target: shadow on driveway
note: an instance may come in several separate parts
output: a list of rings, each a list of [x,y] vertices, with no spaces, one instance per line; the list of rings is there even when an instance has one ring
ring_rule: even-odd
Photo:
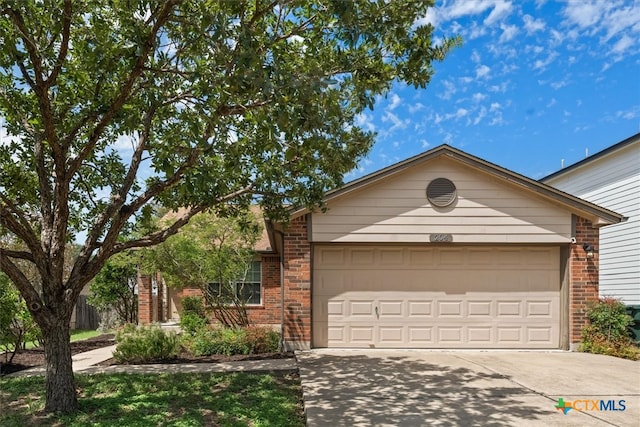
[[[553,401],[513,382],[503,376],[446,353],[429,355],[429,362],[415,357],[388,353],[378,356],[374,353],[360,354],[345,351],[337,354],[310,352],[298,353],[298,361],[305,398],[305,404],[309,426],[353,425],[403,425],[464,426],[468,425],[497,426],[537,424],[543,416],[554,412]],[[437,363],[430,363],[435,358]]]

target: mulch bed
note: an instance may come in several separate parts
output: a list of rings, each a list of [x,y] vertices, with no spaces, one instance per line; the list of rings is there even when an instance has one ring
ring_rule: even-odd
[[[293,352],[227,356],[223,355],[201,356],[195,356],[186,352],[182,352],[175,358],[159,361],[153,363],[180,364],[203,363],[220,363],[233,361],[254,360],[279,359],[290,358],[295,357]],[[0,354],[0,376],[26,369],[42,365],[45,363],[44,348],[36,348],[21,351],[15,355],[11,364],[5,364],[5,354]],[[108,346],[115,344],[114,338],[114,334],[106,334],[85,340],[72,342],[71,347],[72,355]],[[119,364],[113,359],[109,359],[97,365],[101,366],[109,366]],[[7,358],[11,356],[8,353]]]
[[[11,354],[0,354],[0,375],[4,375],[42,365],[45,363],[45,358],[44,349],[40,347],[31,349],[23,350],[15,354],[12,363],[4,363],[10,358]],[[115,344],[115,334],[104,334],[99,336],[83,340],[70,343],[72,355],[105,347],[110,346]]]

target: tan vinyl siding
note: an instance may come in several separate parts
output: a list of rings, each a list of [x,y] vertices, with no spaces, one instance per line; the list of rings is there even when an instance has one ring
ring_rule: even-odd
[[[626,304],[640,304],[640,143],[635,143],[605,157],[597,159],[565,174],[546,181],[546,183],[559,189],[627,216],[627,221],[605,227],[600,230],[600,295],[621,298]]]
[[[355,192],[351,192],[328,202],[329,211],[324,214],[318,213],[312,216],[312,239],[316,242],[428,242],[431,234],[444,233],[451,234],[455,243],[567,243],[571,236],[571,214],[538,198],[532,193],[503,183],[485,173],[469,169],[452,160],[439,158],[425,163],[418,168],[412,168]],[[453,181],[457,188],[458,200],[450,207],[440,209],[431,207],[426,197],[426,188],[429,182],[437,177],[444,177]]]

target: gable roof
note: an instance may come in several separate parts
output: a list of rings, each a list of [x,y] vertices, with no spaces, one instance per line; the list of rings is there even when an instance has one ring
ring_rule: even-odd
[[[556,178],[580,168],[587,166],[594,162],[612,154],[624,148],[634,144],[640,143],[640,132],[630,137],[609,147],[594,154],[565,168],[559,170],[540,179],[539,182],[546,182],[551,179]]]
[[[474,169],[479,170],[499,178],[510,184],[537,195],[551,202],[564,207],[570,211],[591,220],[596,227],[621,222],[625,219],[622,215],[564,192],[540,182],[459,150],[448,145],[444,144],[400,162],[352,181],[336,189],[326,192],[323,202],[327,202],[340,197],[344,197],[353,192],[367,187],[382,180],[430,160],[444,156],[466,165]],[[308,208],[300,208],[291,210],[291,219],[311,212]]]

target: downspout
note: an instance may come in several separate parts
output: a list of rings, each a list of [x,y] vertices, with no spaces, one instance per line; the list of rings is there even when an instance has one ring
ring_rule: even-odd
[[[281,299],[281,315],[280,336],[279,351],[284,353],[285,349],[285,306],[284,278],[284,233],[278,230],[274,230],[274,233],[276,233],[280,236],[281,242],[280,265],[280,277]]]

